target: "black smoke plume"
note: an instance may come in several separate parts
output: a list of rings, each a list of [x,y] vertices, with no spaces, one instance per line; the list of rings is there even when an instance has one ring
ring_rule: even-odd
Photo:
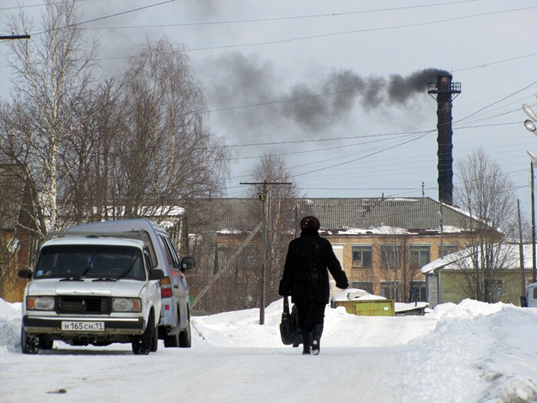
[[[348,122],[352,109],[359,106],[366,111],[392,107],[406,107],[410,101],[427,95],[427,85],[432,82],[436,82],[439,75],[452,75],[447,71],[431,68],[414,72],[406,76],[394,73],[387,78],[379,76],[362,77],[351,69],[337,69],[316,80],[304,80],[287,89],[283,85],[283,79],[277,73],[272,64],[257,58],[237,53],[213,60],[209,63],[210,69],[205,73],[211,77],[209,84],[205,83],[209,102],[209,108],[219,114],[218,118],[223,119],[241,131],[287,128],[292,122],[308,133],[319,132],[335,124]]]

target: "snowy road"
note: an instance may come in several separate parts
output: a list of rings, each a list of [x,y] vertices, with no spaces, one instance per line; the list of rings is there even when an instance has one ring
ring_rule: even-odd
[[[189,402],[325,402],[327,396],[332,396],[334,401],[398,402],[394,392],[399,390],[398,355],[395,348],[326,348],[319,357],[300,355],[298,349],[286,348],[224,348],[199,345],[204,342],[198,340],[196,348],[185,350],[160,349],[158,353],[143,357],[133,356],[129,349],[116,345],[114,350],[109,348],[100,350],[76,349],[57,350],[33,356],[19,355],[7,363],[3,363],[0,372],[0,394],[2,402],[93,402],[97,401],[122,402],[161,402],[165,399]]]
[[[525,309],[503,304],[488,304],[467,300],[458,305],[444,304],[425,317],[359,317],[347,314],[343,308],[328,309],[320,356],[302,356],[299,349],[281,345],[278,332],[281,301],[271,304],[266,311],[266,325],[258,325],[258,310],[248,310],[194,318],[193,347],[189,349],[165,349],[161,343],[158,351],[147,356],[134,356],[129,345],[113,345],[103,348],[75,348],[57,342],[53,351],[42,351],[35,356],[21,354],[18,334],[20,330],[20,306],[7,304],[0,299],[0,403],[26,402],[159,402],[230,403],[329,402],[404,403],[417,402],[460,403],[537,402],[537,344],[534,336],[537,332],[537,309]]]

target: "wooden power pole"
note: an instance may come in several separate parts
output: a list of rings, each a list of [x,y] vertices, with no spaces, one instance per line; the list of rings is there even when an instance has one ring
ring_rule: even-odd
[[[269,193],[268,186],[287,185],[291,185],[291,182],[269,182],[265,180],[262,182],[241,182],[240,185],[249,185],[262,186],[261,193],[258,194],[259,199],[262,203],[262,254],[261,277],[261,287],[260,315],[259,324],[264,326],[265,318],[266,292],[266,279],[267,257],[267,227],[266,223],[267,219],[267,201]]]

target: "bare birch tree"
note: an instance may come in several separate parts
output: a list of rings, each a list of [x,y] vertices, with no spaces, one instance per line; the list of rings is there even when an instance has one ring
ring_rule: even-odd
[[[193,199],[221,193],[229,157],[229,150],[208,128],[205,123],[207,111],[203,94],[200,85],[194,80],[188,64],[188,58],[182,46],[172,45],[167,39],[161,39],[155,44],[148,41],[133,60],[122,81],[121,117],[122,121],[120,132],[112,142],[118,163],[112,176],[114,180],[113,188],[117,195],[117,203],[125,207],[125,216],[152,215],[159,209],[164,215],[173,205],[184,205]]]
[[[395,301],[401,301],[401,298],[405,296],[405,291],[404,287],[407,271],[405,259],[405,247],[406,243],[403,235],[399,233],[402,230],[398,228],[391,228],[389,240],[386,244],[380,245],[381,258],[380,265],[380,273],[382,277],[381,281],[384,282],[384,296]]]
[[[11,53],[8,63],[13,73],[12,101],[3,106],[1,113],[0,151],[25,172],[25,181],[31,190],[33,208],[32,217],[33,224],[31,230],[35,230],[39,236],[44,236],[50,228],[62,227],[63,202],[68,200],[64,180],[70,173],[70,167],[60,162],[68,147],[67,142],[80,127],[78,108],[92,83],[92,72],[94,55],[97,49],[96,42],[87,46],[82,39],[81,25],[76,25],[79,17],[76,2],[71,0],[45,0],[45,9],[41,17],[43,31],[33,35],[30,41],[10,41]],[[18,16],[11,18],[8,29],[19,32],[33,32],[33,23],[22,11]]]
[[[498,164],[492,160],[480,149],[458,163],[458,182],[455,188],[455,202],[474,219],[461,224],[461,228],[468,228],[472,235],[468,247],[472,258],[463,260],[459,263],[461,273],[459,284],[466,294],[477,300],[487,302],[497,302],[504,291],[504,285],[503,278],[506,270],[512,269],[511,253],[506,253],[505,249],[509,247],[516,248],[516,244],[509,244],[505,234],[516,225],[516,202],[514,185],[507,175],[503,172]]]

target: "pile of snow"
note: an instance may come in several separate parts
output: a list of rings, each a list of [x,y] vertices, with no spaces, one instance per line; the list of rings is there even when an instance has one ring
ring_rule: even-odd
[[[9,351],[20,351],[21,313],[21,303],[9,304],[0,298],[0,354]]]
[[[535,340],[537,329],[537,310],[517,307],[503,303],[489,304],[464,299],[459,305],[449,303],[440,305],[426,317],[437,322],[434,330],[424,337],[413,340],[406,346],[408,361],[411,370],[405,374],[405,382],[412,382],[412,387],[421,390],[425,401],[444,401],[448,395],[457,396],[460,390],[472,390],[463,400],[455,398],[451,401],[508,402],[537,401],[537,346]]]

